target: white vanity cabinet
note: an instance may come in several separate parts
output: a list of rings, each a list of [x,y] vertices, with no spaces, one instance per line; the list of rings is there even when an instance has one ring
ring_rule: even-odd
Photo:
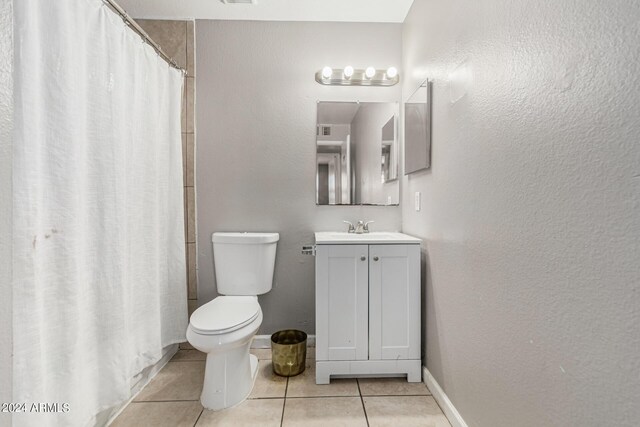
[[[343,233],[316,233],[316,384],[328,384],[331,377],[405,375],[410,382],[421,382],[420,300],[420,240],[400,233],[373,233],[358,235]]]

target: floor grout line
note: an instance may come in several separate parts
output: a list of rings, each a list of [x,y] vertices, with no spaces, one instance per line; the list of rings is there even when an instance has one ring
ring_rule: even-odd
[[[283,399],[286,397],[282,396],[268,396],[266,397],[249,397],[245,400],[274,400]]]
[[[194,427],[196,426],[199,421],[199,420],[201,417],[205,409],[203,408],[200,412],[200,413],[197,418],[193,426]]]
[[[247,398],[247,400],[254,400],[277,399],[313,399],[336,398],[363,397],[374,398],[402,397],[433,397],[432,395],[418,394],[390,394],[382,395],[354,394],[352,395],[331,395],[309,396],[276,396],[254,397]],[[167,402],[165,401],[153,401],[156,402]],[[139,403],[143,403],[146,401],[141,401]],[[189,401],[188,399],[183,401]]]
[[[420,397],[424,396],[425,397],[429,397],[433,395],[428,394],[378,394],[374,395],[368,394],[361,394],[361,396],[366,397]]]
[[[289,377],[287,377],[286,382],[284,399],[283,400],[283,405],[281,419],[280,427],[283,427],[284,415],[286,405],[287,395],[288,389]]]
[[[362,395],[361,389],[360,388],[359,381],[356,377],[356,381],[358,388],[358,389],[360,396],[361,401],[364,413],[366,422],[368,427],[369,427],[369,423],[365,405],[363,396]]]
[[[433,399],[434,401],[440,410],[442,415],[443,415],[449,424],[450,427],[453,425],[447,416],[444,412],[442,408],[438,402],[434,397]],[[431,397],[433,397],[432,395]]]
[[[291,399],[313,399],[318,398],[322,399],[327,398],[345,398],[356,397],[360,397],[360,394],[357,394],[353,395],[330,395],[310,396],[291,396],[286,398]]]
[[[174,399],[170,400],[135,400],[130,403],[157,403],[176,402],[195,402],[199,400],[197,399]]]

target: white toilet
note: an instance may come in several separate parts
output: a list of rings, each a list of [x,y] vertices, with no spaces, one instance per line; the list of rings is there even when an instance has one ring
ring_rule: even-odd
[[[269,292],[272,287],[278,233],[222,233],[216,232],[212,237],[217,290],[220,295],[208,303],[198,308],[191,316],[186,335],[187,339],[192,346],[207,354],[203,389],[200,401],[204,407],[211,410],[219,410],[233,406],[245,400],[251,392],[257,371],[258,359],[249,353],[252,339],[258,330],[263,318],[257,295]]]

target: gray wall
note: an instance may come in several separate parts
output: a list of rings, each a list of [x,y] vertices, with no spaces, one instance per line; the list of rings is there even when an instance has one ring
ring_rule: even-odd
[[[196,24],[197,78],[196,109],[197,145],[198,299],[200,305],[216,297],[211,241],[213,231],[275,231],[280,233],[273,291],[259,298],[265,317],[259,333],[269,333],[282,328],[299,328],[310,333],[315,332],[314,285],[314,258],[300,255],[301,245],[313,242],[313,231],[344,230],[343,220],[373,219],[372,229],[397,230],[401,228],[400,207],[315,206],[315,133],[317,101],[399,101],[402,88],[328,87],[315,83],[314,74],[326,64],[340,69],[348,64],[360,69],[370,65],[380,68],[401,64],[401,24],[305,23],[198,20]]]
[[[628,1],[565,0],[561,1],[500,1],[492,2],[415,0],[403,28],[404,95],[409,95],[426,75],[434,80],[432,169],[403,179],[403,231],[426,239],[426,364],[470,427],[573,426],[637,426],[640,419],[640,332],[640,93],[639,37],[640,3]],[[423,210],[413,210],[414,191],[423,192]]]
[[[12,352],[13,348],[12,333],[12,212],[13,205],[12,198],[12,151],[13,107],[13,80],[12,76],[13,62],[13,51],[12,0],[0,0],[0,237],[0,306],[0,402],[12,402]],[[11,415],[6,413],[0,413],[0,426],[11,426]]]

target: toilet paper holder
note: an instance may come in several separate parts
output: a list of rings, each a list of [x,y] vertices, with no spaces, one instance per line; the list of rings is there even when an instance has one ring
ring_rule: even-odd
[[[303,244],[301,253],[304,255],[308,255],[315,256],[316,252],[316,246],[314,245],[304,245]]]

